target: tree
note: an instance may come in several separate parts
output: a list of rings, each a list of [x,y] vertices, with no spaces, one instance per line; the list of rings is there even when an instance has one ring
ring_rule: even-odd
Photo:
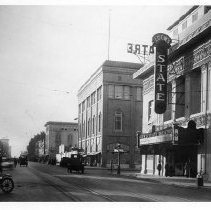
[[[29,143],[27,147],[28,155],[29,160],[35,160],[37,158],[36,149],[36,143],[39,141],[43,141],[45,146],[45,139],[46,135],[45,132],[41,131],[43,132],[41,132],[38,134],[37,134],[32,138],[31,138]]]

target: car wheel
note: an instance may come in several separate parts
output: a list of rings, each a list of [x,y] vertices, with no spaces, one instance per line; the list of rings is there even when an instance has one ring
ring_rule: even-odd
[[[14,186],[14,184],[13,180],[9,178],[5,178],[2,182],[1,185],[2,191],[5,193],[9,193],[13,190]]]

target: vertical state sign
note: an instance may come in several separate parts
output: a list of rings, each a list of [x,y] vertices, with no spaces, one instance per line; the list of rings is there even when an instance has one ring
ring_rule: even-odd
[[[155,104],[154,102],[155,108],[155,112],[158,114],[162,114],[166,111],[167,103],[167,61],[168,63],[167,51],[170,46],[172,40],[171,39],[168,35],[160,33],[154,35],[152,39],[153,45],[156,49],[155,62],[155,69],[154,73],[155,83],[154,88],[155,86]]]

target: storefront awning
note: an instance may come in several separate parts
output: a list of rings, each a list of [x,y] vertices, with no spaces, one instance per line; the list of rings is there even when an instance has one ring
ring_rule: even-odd
[[[92,156],[100,154],[102,152],[91,152],[93,153],[88,153],[87,156]]]
[[[179,127],[178,125],[170,127],[167,128],[163,130],[157,131],[151,133],[147,133],[143,134],[139,132],[137,134],[138,141],[138,145],[139,147],[149,145],[165,143],[170,143],[173,145],[179,145],[183,146],[192,145],[199,145],[203,143],[204,139],[204,128],[196,129],[195,124],[191,124],[191,123],[195,123],[194,121],[190,121],[189,125],[187,128]]]

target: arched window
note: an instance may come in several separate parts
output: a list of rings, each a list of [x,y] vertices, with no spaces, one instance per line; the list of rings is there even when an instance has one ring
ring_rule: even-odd
[[[95,134],[95,114],[92,119],[92,133]]]
[[[98,132],[102,131],[101,130],[101,113],[99,113],[98,120]]]
[[[116,111],[115,113],[114,128],[115,131],[122,131],[122,112],[120,111]]]
[[[73,146],[73,135],[71,134],[70,133],[67,137],[67,146]]]
[[[62,145],[61,144],[61,135],[58,131],[56,134],[55,142],[56,146]]]

